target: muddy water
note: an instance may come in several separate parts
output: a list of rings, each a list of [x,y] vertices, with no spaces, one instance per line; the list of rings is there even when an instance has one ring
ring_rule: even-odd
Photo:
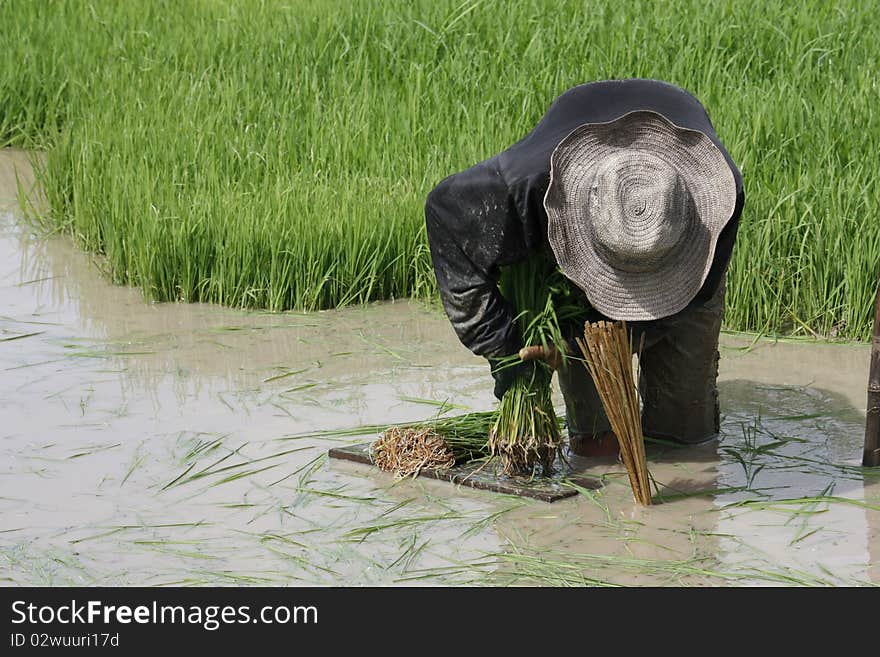
[[[314,314],[245,312],[211,305],[147,304],[136,290],[106,284],[96,264],[62,238],[38,238],[16,214],[14,167],[25,185],[31,180],[25,155],[0,151],[0,580],[7,584],[482,584],[646,584],[861,583],[880,580],[876,567],[880,510],[880,479],[859,469],[867,352],[862,346],[756,342],[748,336],[725,335],[722,362],[723,431],[719,442],[690,450],[654,446],[650,468],[668,502],[644,510],[634,506],[619,464],[573,459],[573,467],[605,479],[604,489],[550,505],[419,480],[399,482],[363,466],[326,461],[327,448],[364,439],[345,435],[296,439],[298,433],[425,418],[438,410],[423,400],[449,401],[475,410],[493,405],[485,363],[460,346],[439,309],[413,303],[390,303]]]

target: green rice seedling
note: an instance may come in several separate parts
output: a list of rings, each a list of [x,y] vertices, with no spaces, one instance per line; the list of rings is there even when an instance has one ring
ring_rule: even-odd
[[[430,538],[425,540],[419,545],[416,545],[418,535],[414,532],[411,536],[408,547],[393,561],[385,567],[385,570],[390,570],[395,567],[398,563],[401,563],[401,571],[406,572],[410,564],[412,564],[430,542]]]
[[[26,338],[36,336],[45,333],[42,331],[34,332],[16,335],[9,337],[0,337],[0,342],[6,342]]]
[[[442,521],[462,518],[461,514],[457,512],[448,512],[443,514],[439,514],[422,516],[415,516],[387,522],[352,529],[345,533],[346,538],[362,541],[373,534],[377,532],[389,529],[429,522]]]
[[[441,415],[450,410],[456,409],[461,410],[469,410],[469,407],[463,405],[451,403],[448,399],[442,401],[402,395],[398,398],[402,401],[419,404],[434,406],[438,407],[437,415]]]
[[[838,496],[828,495],[818,495],[787,499],[755,500],[751,499],[730,503],[721,508],[726,509],[742,507],[752,509],[771,510],[794,514],[806,514],[823,513],[825,510],[813,511],[814,506],[820,504],[838,504],[852,506],[873,511],[880,511],[880,503],[875,504],[865,501]],[[799,507],[794,509],[790,507]]]
[[[532,550],[518,550],[488,555],[495,558],[500,567],[495,576],[508,578],[508,584],[595,585],[618,585],[616,581],[623,573],[632,573],[650,577],[671,584],[697,583],[701,584],[742,583],[747,585],[757,583],[803,586],[826,586],[857,583],[841,578],[820,567],[826,577],[778,564],[767,563],[767,569],[750,566],[737,569],[720,563],[716,558],[695,553],[684,559],[646,559],[610,554],[592,554],[546,550],[539,552]],[[585,573],[596,573],[600,577],[588,577]]]

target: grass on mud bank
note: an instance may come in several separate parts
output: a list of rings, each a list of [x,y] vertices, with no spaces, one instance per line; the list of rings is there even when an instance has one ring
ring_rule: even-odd
[[[42,3],[7,0],[0,7],[0,144],[50,150],[44,177],[54,225],[73,235],[85,248],[104,253],[113,281],[139,285],[151,298],[209,301],[236,306],[313,309],[394,297],[434,295],[434,282],[423,227],[423,199],[437,181],[512,144],[533,126],[556,95],[577,83],[604,78],[655,77],[686,87],[705,103],[721,137],[745,174],[747,204],[728,288],[727,324],[736,329],[867,338],[880,249],[875,171],[880,167],[876,62],[880,56],[877,2],[789,3],[781,0],[707,3],[689,0],[643,3],[468,0],[348,2],[306,1],[143,3],[83,1]]]

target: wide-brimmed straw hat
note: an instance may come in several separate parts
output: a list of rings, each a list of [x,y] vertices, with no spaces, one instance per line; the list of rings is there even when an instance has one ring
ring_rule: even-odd
[[[672,315],[684,309],[702,287],[712,264],[717,238],[732,216],[736,201],[736,186],[733,172],[721,151],[705,133],[677,126],[654,111],[635,111],[610,122],[581,125],[564,138],[552,153],[550,183],[543,202],[548,216],[549,241],[562,272],[583,290],[591,304],[605,316],[620,320],[652,320]]]

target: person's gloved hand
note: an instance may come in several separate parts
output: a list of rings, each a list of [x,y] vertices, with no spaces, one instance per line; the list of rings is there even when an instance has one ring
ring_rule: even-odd
[[[517,377],[533,377],[538,363],[536,360],[514,360],[510,357],[504,358],[492,358],[488,358],[493,378],[495,382],[494,389],[494,394],[497,399],[501,400],[505,393],[513,384]]]

